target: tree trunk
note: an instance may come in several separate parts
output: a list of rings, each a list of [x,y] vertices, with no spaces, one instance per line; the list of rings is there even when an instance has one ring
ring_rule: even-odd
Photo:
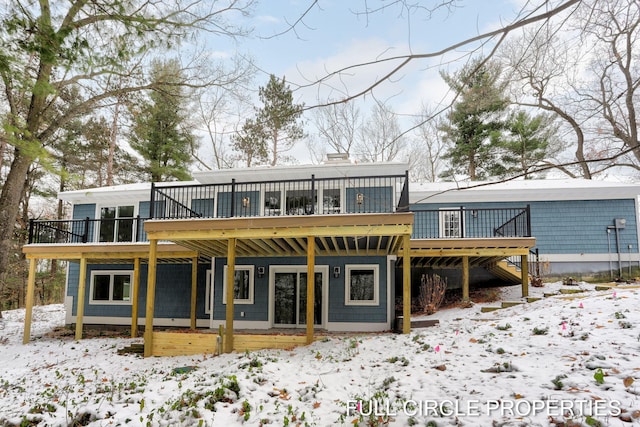
[[[19,150],[15,150],[15,155],[10,170],[0,194],[0,205],[2,208],[0,211],[0,277],[4,277],[7,270],[10,255],[12,251],[11,247],[21,200],[26,183],[29,167],[33,163],[31,159],[24,156]]]

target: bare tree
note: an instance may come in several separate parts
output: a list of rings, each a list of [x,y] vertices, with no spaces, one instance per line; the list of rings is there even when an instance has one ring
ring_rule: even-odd
[[[421,114],[415,119],[416,127],[413,137],[411,141],[409,158],[411,179],[420,182],[436,182],[443,171],[445,170],[446,164],[444,157],[448,150],[448,144],[444,137],[441,130],[443,123],[443,118],[424,106]]]
[[[226,0],[213,6],[204,1],[183,2],[175,0],[165,1],[159,8],[157,3],[142,1],[124,2],[120,1],[66,2],[59,0],[43,0],[37,3],[11,0],[1,5],[0,46],[1,56],[0,79],[2,101],[8,106],[9,112],[4,121],[8,142],[14,146],[13,160],[0,195],[0,279],[7,268],[8,254],[28,171],[35,160],[40,159],[46,163],[47,155],[46,144],[55,144],[56,133],[64,124],[97,108],[104,107],[121,95],[151,89],[152,85],[144,81],[145,58],[155,52],[169,50],[186,37],[200,30],[220,36],[238,36],[244,34],[244,30],[235,25],[238,14],[246,14],[252,0]],[[215,77],[204,80],[194,71],[180,84],[204,86],[215,83]],[[119,87],[107,82],[113,76],[132,76],[130,85]],[[66,100],[60,95],[80,87],[82,96],[75,100]]]
[[[356,142],[358,130],[362,127],[362,120],[359,109],[355,103],[351,102],[349,103],[335,104],[319,108],[314,111],[312,122],[314,123],[318,133],[318,138],[317,142],[323,142],[332,150],[337,153],[343,153],[350,155]],[[317,150],[315,145],[310,149]]]
[[[357,142],[354,147],[354,151],[358,159],[367,162],[385,162],[397,160],[402,151],[406,148],[407,139],[402,133],[397,115],[387,106],[379,102],[374,105],[371,110],[371,114],[365,121],[360,129]]]

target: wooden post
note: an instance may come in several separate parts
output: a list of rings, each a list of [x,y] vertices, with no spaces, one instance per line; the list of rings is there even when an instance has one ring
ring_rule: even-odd
[[[138,326],[139,305],[138,300],[139,296],[140,276],[140,258],[136,257],[138,258],[134,258],[134,271],[133,280],[132,301],[131,338],[137,338]]]
[[[157,239],[150,239],[149,246],[148,274],[147,283],[146,315],[145,318],[144,346],[144,357],[148,357],[152,356],[153,335],[153,326],[155,298],[156,275],[157,263]]]
[[[462,297],[463,301],[469,301],[470,297],[469,296],[469,256],[463,256],[462,259]]]
[[[198,256],[192,258],[191,284],[191,297],[190,328],[194,331],[196,328],[196,315],[197,293],[197,280],[198,260]]]
[[[75,339],[78,340],[82,339],[83,333],[83,321],[85,298],[86,280],[87,260],[84,255],[82,255],[80,261],[79,281],[78,296],[77,307],[76,326]]]
[[[234,290],[235,268],[236,242],[236,238],[228,238],[227,263],[227,274],[225,286],[226,288],[226,320],[224,346],[225,353],[231,353],[233,350],[234,328],[233,324],[234,318]]]
[[[528,255],[522,255],[521,258],[521,263],[522,285],[522,296],[523,298],[528,297],[529,294],[528,289],[529,280],[528,263]]]
[[[306,340],[307,344],[312,344],[314,337],[314,319],[315,297],[315,239],[312,235],[307,238],[307,279],[306,324]]]
[[[403,235],[403,325],[402,329],[404,334],[410,333],[411,327],[411,271],[410,248],[410,234]]]
[[[35,286],[37,259],[33,258],[29,260],[29,272],[27,289],[26,302],[26,307],[24,329],[23,340],[23,344],[30,342],[30,337],[32,317],[32,312],[34,301]]]

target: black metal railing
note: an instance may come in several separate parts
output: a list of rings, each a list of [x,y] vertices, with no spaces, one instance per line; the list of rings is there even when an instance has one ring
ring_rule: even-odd
[[[402,175],[345,177],[341,178],[317,178],[313,174],[309,179],[281,180],[265,182],[238,182],[234,180],[228,183],[169,186],[152,185],[150,217],[155,218],[191,218],[195,217],[214,218],[295,215],[323,215],[341,213],[388,213],[408,210],[408,173]]]
[[[29,227],[29,243],[52,243],[67,244],[76,243],[121,242],[119,243],[146,241],[146,235],[143,228],[144,220],[149,219],[138,216],[129,218],[91,219],[90,218],[66,220],[30,220]]]
[[[413,238],[417,239],[440,238],[482,238],[505,237],[531,237],[530,216],[530,208],[527,206],[523,208],[467,208],[463,207],[432,210],[412,209],[414,213]]]

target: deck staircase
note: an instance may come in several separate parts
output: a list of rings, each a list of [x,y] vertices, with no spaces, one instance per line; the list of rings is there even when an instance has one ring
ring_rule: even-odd
[[[485,268],[491,273],[503,280],[516,284],[521,283],[522,279],[522,275],[521,270],[514,265],[510,263],[503,259],[499,260],[495,260],[491,262],[487,263]]]

